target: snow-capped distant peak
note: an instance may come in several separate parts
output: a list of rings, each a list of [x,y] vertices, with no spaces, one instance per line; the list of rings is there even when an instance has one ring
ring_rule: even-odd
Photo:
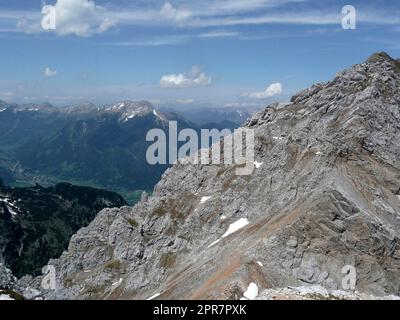
[[[109,113],[120,114],[119,118],[121,122],[127,122],[132,119],[139,116],[143,116],[148,114],[152,112],[155,114],[155,110],[152,105],[145,101],[134,102],[132,101],[124,101],[115,104],[109,107],[105,108],[105,111]],[[158,118],[160,116],[157,114]]]
[[[164,121],[168,121],[168,118],[163,114],[159,112],[155,109],[153,109],[153,113],[155,117],[156,116],[159,120]]]
[[[5,198],[0,198],[0,202],[2,202],[6,205],[8,212],[13,216],[11,217],[16,217],[18,215],[17,211],[21,211],[20,210],[16,204],[12,201],[9,200],[11,199]]]

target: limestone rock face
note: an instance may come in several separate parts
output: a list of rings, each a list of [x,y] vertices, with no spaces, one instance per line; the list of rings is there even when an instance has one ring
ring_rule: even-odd
[[[352,292],[337,290],[328,290],[322,287],[317,285],[318,286],[296,287],[291,287],[275,289],[267,289],[258,295],[257,300],[400,300],[399,296],[388,295],[390,296],[374,296],[369,294],[356,292]]]
[[[328,290],[342,290],[344,266],[354,267],[357,292],[379,296],[400,294],[400,63],[383,53],[372,56],[365,62],[340,73],[330,82],[318,84],[294,96],[288,104],[270,105],[247,121],[244,126],[255,130],[255,158],[257,165],[250,176],[235,176],[235,165],[175,165],[164,174],[150,198],[145,197],[134,208],[104,209],[87,228],[81,229],[71,240],[68,250],[59,259],[48,262],[56,267],[57,289],[45,292],[48,299],[145,299],[157,295],[156,299],[240,299],[250,283],[256,284],[259,291],[287,287],[320,286]],[[248,221],[240,229],[221,239],[230,226],[239,221]]]
[[[7,269],[3,263],[0,263],[0,289],[5,289],[7,290],[13,288],[14,285],[17,279],[13,276],[12,272],[8,269]]]

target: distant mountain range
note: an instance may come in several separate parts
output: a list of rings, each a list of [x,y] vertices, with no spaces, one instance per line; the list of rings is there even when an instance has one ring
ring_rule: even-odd
[[[123,198],[116,193],[85,187],[77,187],[67,183],[58,184],[54,187],[44,188],[38,185],[34,187],[24,188],[13,188],[5,186],[0,179],[0,263],[3,263],[13,271],[14,275],[19,277],[26,274],[37,275],[50,258],[57,257],[66,249],[71,236],[82,227],[87,226],[101,209],[105,208],[120,207],[127,204]]]
[[[213,127],[218,128],[222,125],[224,129],[225,128],[237,128],[249,118],[254,112],[258,111],[258,109],[254,109],[247,107],[222,107],[218,108],[208,107],[195,107],[193,108],[173,107],[166,108],[162,110],[178,113],[188,120],[200,127],[205,128]]]
[[[36,183],[49,186],[61,181],[101,188],[119,192],[131,203],[136,201],[142,190],[151,190],[168,166],[164,165],[150,166],[145,157],[147,148],[152,143],[145,141],[146,133],[151,129],[158,128],[168,130],[168,121],[177,121],[178,129],[189,128],[200,130],[200,128],[235,129],[249,114],[235,111],[217,110],[182,112],[180,113],[156,110],[150,103],[143,101],[138,102],[124,101],[112,105],[98,106],[88,103],[78,106],[58,108],[48,104],[37,104],[17,105],[0,102],[0,175],[6,183],[18,186],[30,185]],[[186,120],[187,115],[192,121]],[[208,115],[202,117],[202,113]]]

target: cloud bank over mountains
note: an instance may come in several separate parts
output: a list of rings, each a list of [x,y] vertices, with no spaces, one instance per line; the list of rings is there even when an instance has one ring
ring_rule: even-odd
[[[270,85],[263,91],[257,92],[255,92],[246,94],[244,95],[252,99],[265,99],[270,98],[275,96],[280,95],[283,93],[283,87],[281,83],[274,83]]]
[[[211,85],[213,79],[207,75],[202,71],[201,67],[193,66],[190,72],[186,73],[171,74],[165,75],[161,77],[160,82],[161,87],[166,88],[181,88],[198,87]]]

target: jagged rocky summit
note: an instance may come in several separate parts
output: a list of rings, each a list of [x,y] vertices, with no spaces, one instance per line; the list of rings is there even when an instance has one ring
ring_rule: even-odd
[[[400,63],[383,52],[372,56],[366,61],[340,73],[331,81],[314,85],[294,96],[290,103],[270,105],[247,121],[244,126],[255,130],[256,141],[255,154],[257,163],[253,173],[247,176],[235,175],[235,165],[175,165],[164,174],[150,198],[145,198],[133,208],[104,209],[90,225],[72,237],[68,250],[59,259],[48,262],[56,267],[57,289],[43,292],[47,299],[237,299],[244,297],[255,298],[260,291],[288,287],[320,286],[326,290],[342,290],[344,265],[354,267],[356,271],[356,291],[377,296],[400,295]]]

